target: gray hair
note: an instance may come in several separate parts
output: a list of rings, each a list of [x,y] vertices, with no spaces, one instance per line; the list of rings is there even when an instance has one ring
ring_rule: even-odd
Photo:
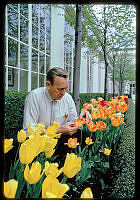
[[[54,84],[54,80],[56,76],[67,78],[68,78],[69,75],[67,71],[63,69],[58,67],[53,67],[55,68],[52,68],[48,71],[47,76],[47,81],[50,81],[51,83],[52,86]]]

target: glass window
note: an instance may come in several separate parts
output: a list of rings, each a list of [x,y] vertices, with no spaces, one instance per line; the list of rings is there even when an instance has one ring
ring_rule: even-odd
[[[20,91],[27,91],[28,85],[28,72],[26,71],[21,70],[20,73]]]
[[[32,71],[36,71],[37,73],[38,69],[38,52],[36,50],[32,50]]]
[[[40,54],[40,60],[39,71],[40,73],[44,73],[44,69],[45,65],[44,67],[45,62],[44,64],[45,59],[45,55],[41,53]]]
[[[39,75],[39,87],[43,87],[44,86],[44,82],[45,76],[43,75]]]
[[[20,44],[20,67],[24,69],[28,69],[28,47],[22,44]]]
[[[50,5],[44,4],[7,4],[5,12],[5,38],[6,46],[5,44],[6,49],[5,64],[6,66],[5,71],[6,89],[12,89],[20,91],[29,91],[36,88],[41,86],[45,86],[46,77],[46,73],[50,67],[50,39],[51,39],[50,35],[51,31],[50,30],[51,26]]]
[[[13,68],[8,68],[8,83],[9,89],[16,90],[18,90],[18,70]]]
[[[18,57],[18,42],[10,38],[8,40],[8,65],[13,66],[17,67],[15,66],[17,66],[18,59],[17,61]]]
[[[18,38],[18,16],[17,7],[17,3],[16,5],[10,4],[9,4],[7,8],[8,12],[8,34],[13,37],[16,38]]]
[[[27,19],[28,17],[28,4],[20,4],[20,13],[26,17]]]
[[[31,76],[31,90],[32,90],[38,87],[38,74],[37,73],[33,73],[32,71]]]
[[[28,44],[28,20],[24,18],[21,16],[20,19],[20,40],[25,43]]]

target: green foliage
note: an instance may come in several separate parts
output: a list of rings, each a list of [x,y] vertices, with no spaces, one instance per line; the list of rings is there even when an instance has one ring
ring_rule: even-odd
[[[105,98],[104,97],[104,93],[80,93],[80,110],[82,108],[83,104],[87,102],[88,104],[92,98],[97,99],[99,97]],[[110,94],[108,94],[108,99],[109,99],[113,96],[110,92]],[[118,94],[114,95],[117,96],[117,95]]]
[[[21,128],[22,130],[23,125],[23,121],[24,105],[25,99],[28,92],[19,92],[11,90],[5,92],[5,137],[8,138],[13,137]],[[80,96],[80,110],[85,102],[89,103],[91,101],[89,100],[93,98],[97,99],[99,97],[104,97],[104,94],[102,93],[81,93]],[[109,98],[113,97],[112,96],[112,94],[109,94]]]
[[[24,104],[25,98],[28,93],[26,92],[19,92],[11,90],[5,92],[5,137],[9,138],[11,137],[21,129],[22,129],[23,120]]]
[[[135,106],[133,102],[129,98],[129,108],[127,112],[126,111],[127,123],[125,126],[124,131],[118,147],[115,153],[114,152],[113,163],[113,173],[111,174],[112,178],[111,189],[109,198],[114,199],[134,199],[135,191]]]

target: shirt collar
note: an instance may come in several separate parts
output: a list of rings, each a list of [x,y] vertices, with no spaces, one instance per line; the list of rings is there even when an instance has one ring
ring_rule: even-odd
[[[48,91],[48,88],[46,86],[46,95],[50,103],[51,102],[58,102],[60,100],[53,100],[50,95]]]

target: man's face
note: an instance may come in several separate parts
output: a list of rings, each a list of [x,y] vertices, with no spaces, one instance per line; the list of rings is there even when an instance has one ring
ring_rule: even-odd
[[[54,84],[52,86],[50,82],[51,81],[46,81],[46,85],[48,89],[50,95],[53,100],[60,100],[64,95],[68,87],[69,81],[69,79],[68,78],[64,78],[62,77],[56,76],[54,80]]]

